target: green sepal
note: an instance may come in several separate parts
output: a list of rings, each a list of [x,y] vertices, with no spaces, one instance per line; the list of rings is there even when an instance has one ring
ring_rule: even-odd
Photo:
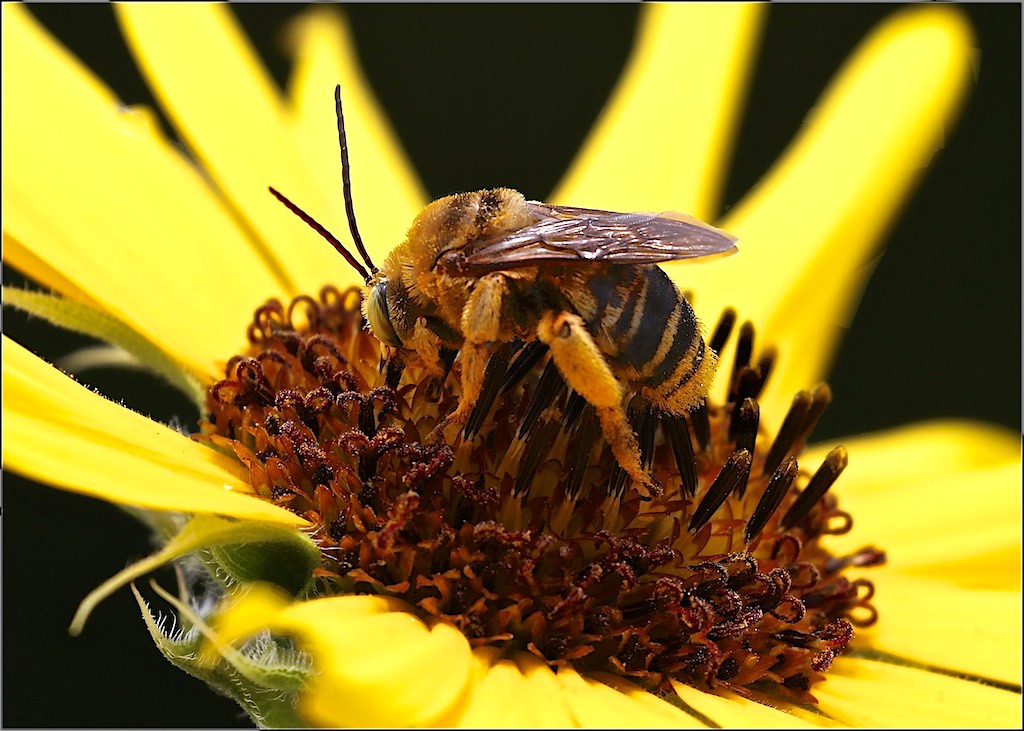
[[[81,603],[69,628],[71,635],[79,634],[94,607],[117,589],[175,559],[190,553],[228,546],[238,546],[239,550],[228,554],[232,558],[227,566],[201,555],[214,577],[226,585],[259,580],[275,581],[275,577],[288,586],[304,588],[312,582],[312,572],[320,560],[319,549],[313,541],[294,527],[204,514],[197,514],[159,551],[130,565],[92,591]],[[255,558],[251,550],[258,546],[269,546],[278,546],[264,559]],[[261,568],[273,576],[260,575]]]
[[[258,727],[304,727],[308,723],[297,713],[297,698],[312,673],[308,656],[293,648],[289,640],[264,632],[243,644],[240,648],[222,647],[215,653],[204,639],[212,639],[212,632],[190,608],[154,585],[154,589],[179,610],[182,628],[172,633],[164,631],[163,624],[152,613],[136,587],[132,585],[132,590],[139,605],[147,628],[158,649],[176,667],[205,682],[218,692],[237,701]]]
[[[118,318],[95,307],[59,296],[10,287],[2,287],[3,304],[10,305],[47,320],[55,325],[96,338],[124,350],[142,366],[166,380],[185,394],[197,407],[201,414],[204,408],[205,392],[198,379],[178,361]],[[103,360],[106,365],[126,365],[125,359],[116,357]]]
[[[278,586],[293,596],[301,596],[312,583],[313,571],[319,566],[321,558],[319,550],[316,545],[302,534],[295,532],[296,540],[288,541],[246,543],[214,547],[210,549],[209,556],[219,570],[225,572],[232,583],[267,582]]]

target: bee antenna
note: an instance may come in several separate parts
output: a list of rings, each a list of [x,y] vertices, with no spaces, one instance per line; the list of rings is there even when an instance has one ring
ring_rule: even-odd
[[[342,171],[343,195],[350,232],[356,247],[371,272],[375,274],[378,270],[369,256],[358,230],[354,211],[351,187],[350,166],[341,98],[341,88],[339,83],[335,90],[335,101]]]
[[[309,215],[277,190],[271,186],[269,190],[279,201],[316,231],[332,245],[360,275],[368,285],[370,281],[370,276],[364,268],[336,237]]]

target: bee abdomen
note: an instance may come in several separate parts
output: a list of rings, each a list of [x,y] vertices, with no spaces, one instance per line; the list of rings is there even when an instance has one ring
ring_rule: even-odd
[[[680,317],[672,333],[672,342],[659,360],[648,364],[648,373],[643,380],[644,385],[656,389],[681,385],[696,373],[702,362],[704,354],[704,343],[697,331],[697,323],[693,311],[685,300],[680,298],[681,310]]]
[[[703,386],[692,382],[708,365],[705,361],[705,345],[699,333],[697,319],[688,302],[683,298],[667,275],[659,267],[623,268],[591,283],[591,288],[598,302],[597,318],[611,343],[610,363],[618,368],[627,369],[633,373],[632,381],[640,386],[660,404],[674,408],[682,402],[692,405],[703,393],[693,397],[690,391],[701,391]]]

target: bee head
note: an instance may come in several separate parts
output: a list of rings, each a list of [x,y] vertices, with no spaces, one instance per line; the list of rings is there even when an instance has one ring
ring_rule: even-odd
[[[374,336],[382,343],[391,347],[400,348],[403,344],[394,323],[399,319],[392,317],[392,308],[399,304],[400,297],[393,296],[397,294],[387,278],[378,276],[365,288],[362,304],[363,314]],[[392,291],[392,295],[389,299],[389,287]]]

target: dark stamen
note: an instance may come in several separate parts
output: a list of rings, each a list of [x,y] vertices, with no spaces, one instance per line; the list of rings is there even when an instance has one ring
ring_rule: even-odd
[[[759,407],[758,402],[751,398],[746,398],[740,404],[733,418],[732,428],[736,435],[736,449],[746,449],[753,454],[759,420]]]
[[[832,399],[832,393],[830,387],[826,384],[822,383],[814,387],[812,391],[812,400],[808,414],[802,426],[798,444],[802,447],[804,443],[816,426],[820,418],[831,403]]]
[[[708,409],[706,401],[702,401],[700,405],[691,412],[691,425],[698,444],[702,452],[707,450],[710,444],[711,438],[711,431],[709,419]]]
[[[646,470],[652,465],[648,455],[653,459],[653,439],[654,435],[653,424],[648,434],[643,434],[643,428],[645,413],[649,408],[634,406],[635,399],[630,405],[627,416],[634,433],[638,435],[638,440],[641,452],[641,461]],[[624,494],[630,480],[628,475],[617,462],[609,481],[608,491],[610,495],[620,497]],[[645,447],[651,451],[645,453]]]
[[[740,373],[736,385],[736,400],[741,402],[747,398],[755,398],[761,387],[762,383],[762,379],[761,372],[754,366],[746,366]]]
[[[527,375],[546,353],[548,349],[547,345],[539,341],[532,341],[519,348],[515,354],[515,358],[507,371],[502,387],[503,394],[513,388]]]
[[[734,420],[736,435],[736,450],[745,450],[753,456],[759,421],[759,407],[757,402],[750,398],[745,398],[740,405],[739,412]],[[742,497],[745,491],[750,470],[749,465],[738,485],[737,495]]]
[[[884,565],[888,559],[885,552],[872,546],[868,546],[860,549],[854,553],[829,559],[825,565],[825,574],[834,574],[851,566],[860,568]]]
[[[404,370],[404,364],[398,359],[389,359],[384,363],[385,377],[385,384],[392,389],[397,388]]]
[[[364,397],[358,400],[358,425],[361,431],[368,437],[372,437],[376,434],[377,426],[372,401]],[[315,431],[315,422],[310,428]]]
[[[696,509],[690,521],[688,528],[689,532],[695,532],[704,526],[728,497],[735,489],[745,473],[749,471],[752,456],[745,449],[733,453],[726,462]]]
[[[472,440],[482,427],[499,393],[501,384],[505,376],[509,360],[511,356],[511,346],[507,342],[493,354],[488,362],[480,395],[468,420],[463,435],[464,440]]]
[[[685,494],[691,497],[695,494],[696,482],[696,469],[692,444],[688,425],[684,416],[680,415],[665,414],[661,417],[665,435],[671,446],[676,462]]]
[[[459,351],[455,349],[447,348],[442,348],[440,352],[440,358],[444,367],[444,371],[442,376],[434,381],[428,395],[429,400],[435,402],[439,400],[445,384],[452,370]]]
[[[528,492],[536,472],[550,450],[560,427],[558,420],[549,420],[544,422],[537,428],[530,431],[526,448],[518,466],[518,472],[513,490],[515,495],[522,495]]]
[[[607,490],[609,495],[616,497],[621,497],[625,491],[628,479],[627,474],[617,462],[613,467],[611,477],[609,478]]]
[[[736,347],[735,358],[730,380],[730,395],[728,400],[731,402],[736,401],[735,390],[738,384],[738,379],[743,368],[749,365],[750,359],[753,351],[754,331],[753,323],[747,321],[741,326]]]
[[[775,442],[781,442],[785,431],[788,442],[785,451],[775,454],[775,443],[768,457],[777,457],[779,461],[791,451],[799,451],[803,446],[832,400],[832,392],[828,385],[823,383],[816,386],[810,393],[810,400],[801,421],[796,425],[788,424],[797,404],[797,399],[807,392],[800,392],[794,399],[793,404]],[[765,473],[776,467],[778,463],[771,463],[766,458]],[[783,449],[780,443],[779,450]]]
[[[359,274],[365,282],[369,283],[370,277],[364,268],[336,237],[304,211],[273,187],[268,187],[269,191],[292,212],[305,222],[331,244]]]
[[[760,374],[754,367],[746,366],[740,370],[737,380],[733,385],[733,407],[730,415],[729,430],[730,437],[735,438],[737,426],[740,420],[739,413],[744,401],[753,398],[759,387],[760,381]]]
[[[517,433],[517,439],[524,439],[528,432],[532,429],[543,410],[553,405],[565,389],[566,385],[553,360],[549,360],[538,382],[536,390],[532,397],[522,422]]]
[[[760,381],[756,391],[750,396],[757,399],[771,374],[777,354],[774,348],[769,347],[764,350],[760,356],[756,368],[760,375]]]
[[[656,423],[654,412],[650,405],[644,405],[639,411],[639,427],[637,432],[640,451],[641,463],[645,470],[650,471],[654,458],[654,454]]]
[[[357,227],[353,205],[347,142],[342,107],[340,85],[336,85],[335,98],[337,122],[342,170],[343,195],[350,232],[357,249],[372,273],[376,273],[378,271],[367,253]]]
[[[724,346],[728,339],[736,320],[736,313],[734,309],[730,308],[726,308],[720,317],[713,334],[708,342],[708,346],[717,353],[721,353]]]
[[[795,395],[783,423],[766,456],[762,474],[768,474],[776,469],[791,450],[797,440],[810,408],[812,400],[810,392],[806,390],[802,390]]]
[[[784,530],[789,530],[808,513],[833,484],[848,464],[848,456],[846,450],[842,447],[836,447],[827,456],[806,487],[783,517],[781,525]]]
[[[561,421],[562,428],[567,430],[572,428],[581,414],[586,403],[585,399],[575,391],[570,391],[563,413]]]
[[[797,461],[794,457],[790,457],[780,466],[775,470],[761,498],[748,521],[744,534],[744,538],[748,543],[761,532],[770,517],[776,511],[798,475],[799,469]]]
[[[567,458],[568,473],[565,487],[566,495],[573,499],[578,496],[581,490],[585,471],[591,454],[601,435],[600,423],[594,407],[585,403],[574,438],[570,442]]]

